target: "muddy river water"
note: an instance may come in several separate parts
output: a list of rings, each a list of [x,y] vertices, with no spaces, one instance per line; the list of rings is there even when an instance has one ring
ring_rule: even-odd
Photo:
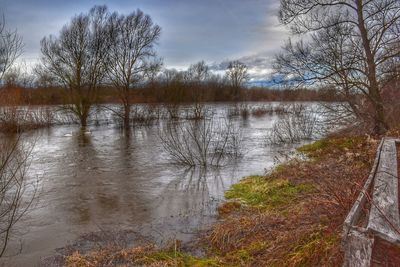
[[[56,254],[55,249],[72,242],[85,233],[102,230],[134,229],[145,235],[150,235],[157,240],[176,238],[184,240],[191,238],[197,229],[204,229],[215,220],[216,208],[224,199],[224,192],[234,183],[244,176],[264,173],[266,169],[272,167],[276,159],[283,152],[293,149],[290,145],[285,147],[266,145],[265,137],[277,116],[272,114],[263,116],[249,116],[246,120],[241,117],[234,118],[243,131],[243,156],[240,160],[219,168],[189,168],[173,164],[164,149],[158,136],[159,122],[149,126],[136,126],[128,136],[112,123],[89,127],[90,132],[82,133],[78,126],[58,126],[26,134],[26,140],[35,140],[29,169],[27,175],[29,181],[38,181],[38,192],[34,203],[27,214],[16,224],[16,231],[10,242],[8,256],[1,260],[8,266],[36,266],[43,258]],[[226,109],[226,105],[215,105],[215,109]]]

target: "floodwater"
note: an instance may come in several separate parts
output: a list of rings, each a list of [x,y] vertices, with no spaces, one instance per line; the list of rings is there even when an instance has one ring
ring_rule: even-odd
[[[273,165],[276,159],[294,147],[267,146],[265,141],[266,133],[277,117],[273,115],[255,117],[250,115],[246,120],[241,117],[234,118],[243,130],[244,157],[221,168],[189,168],[173,164],[164,149],[158,135],[159,123],[149,126],[136,126],[128,136],[112,123],[89,127],[90,133],[81,133],[78,126],[56,126],[49,129],[37,130],[26,135],[25,140],[36,140],[27,176],[29,181],[38,181],[38,190],[35,202],[26,215],[18,222],[16,234],[12,238],[9,248],[8,256],[1,260],[9,266],[36,266],[42,259],[56,254],[56,249],[73,242],[83,234],[90,232],[125,229],[134,229],[159,241],[173,238],[189,240],[198,229],[204,229],[215,220],[217,206],[224,200],[223,193],[244,176],[262,174]],[[225,110],[228,106],[222,104],[213,106],[217,110]]]

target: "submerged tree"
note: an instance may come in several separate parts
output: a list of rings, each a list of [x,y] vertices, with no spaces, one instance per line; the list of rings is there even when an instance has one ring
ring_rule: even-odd
[[[26,173],[28,166],[28,161],[32,148],[24,147],[18,139],[13,141],[8,140],[0,142],[0,258],[4,256],[10,239],[17,223],[28,210],[33,202],[36,194],[37,185],[36,183],[30,184],[26,182]]]
[[[59,35],[46,37],[41,40],[41,46],[43,70],[49,73],[56,78],[58,82],[66,88],[67,105],[66,106],[71,112],[77,116],[82,127],[87,126],[87,120],[91,110],[92,105],[95,103],[99,87],[105,75],[106,66],[105,65],[106,52],[109,47],[109,40],[106,33],[106,25],[109,14],[105,6],[95,6],[86,14],[81,14],[72,18],[71,22],[63,27]]]
[[[109,35],[111,40],[109,49],[107,51],[107,77],[117,91],[118,96],[122,103],[124,111],[122,115],[125,127],[129,127],[132,102],[131,95],[131,91],[146,79],[149,75],[153,75],[161,64],[156,58],[156,53],[154,47],[161,33],[161,29],[158,25],[154,24],[150,16],[144,14],[140,9],[126,16],[115,13],[110,16],[108,23]]]
[[[238,100],[239,98],[240,89],[249,78],[248,70],[247,66],[243,63],[239,61],[233,61],[229,63],[228,68],[226,72],[226,76],[229,82],[233,89],[233,94],[234,100]]]
[[[203,60],[199,62],[191,65],[186,72],[186,80],[189,84],[190,88],[190,99],[193,104],[191,110],[192,114],[190,116],[194,119],[199,119],[204,118],[206,110],[205,109],[204,103],[206,96],[206,85],[210,77],[211,77],[209,67]]]
[[[190,66],[187,71],[187,78],[191,81],[197,83],[203,82],[207,80],[210,76],[210,72],[209,68],[205,62],[203,61],[201,61],[191,65]]]
[[[22,39],[20,35],[18,35],[17,31],[11,31],[6,28],[4,15],[0,20],[0,81],[2,80],[7,71],[9,71],[12,66],[15,62],[18,57],[22,54],[22,50],[23,46]]]
[[[180,108],[182,102],[186,99],[186,95],[187,91],[184,85],[184,72],[178,71],[175,69],[164,69],[161,73],[159,78],[160,78],[163,84],[164,90],[163,94],[164,98],[163,100],[166,104],[166,108],[170,118],[175,119],[179,118]]]
[[[328,85],[336,89],[339,93],[348,103],[346,109],[363,121],[372,123],[374,133],[381,134],[386,132],[388,128],[382,94],[383,89],[388,81],[388,77],[395,68],[391,67],[391,62],[400,56],[398,41],[400,37],[400,2],[396,0],[345,0],[341,1],[331,0],[281,0],[280,19],[283,24],[288,25],[294,34],[307,36],[306,40],[295,43],[289,41],[284,48],[284,52],[277,56],[274,66],[276,72],[286,80],[294,83]]]

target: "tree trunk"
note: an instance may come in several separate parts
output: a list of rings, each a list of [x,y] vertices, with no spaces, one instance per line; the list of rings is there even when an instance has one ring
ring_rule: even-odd
[[[369,96],[372,102],[374,110],[373,119],[374,117],[374,130],[373,128],[374,133],[380,135],[385,133],[389,129],[386,122],[384,109],[382,99],[379,88],[379,84],[377,80],[376,73],[376,65],[373,53],[371,47],[367,30],[366,30],[364,17],[363,10],[363,0],[357,0],[357,5],[358,25],[360,32],[362,40],[363,47],[365,52],[367,67],[367,76],[369,83]]]
[[[382,102],[378,102],[375,107],[374,125],[374,129],[373,129],[375,134],[381,135],[386,133],[389,127],[388,126],[385,119],[385,115],[384,108]]]
[[[130,126],[130,115],[131,105],[128,103],[127,102],[124,106],[124,126],[127,130]]]
[[[86,113],[82,113],[84,114],[81,114],[80,119],[81,127],[84,128],[87,126],[87,119],[88,115]]]

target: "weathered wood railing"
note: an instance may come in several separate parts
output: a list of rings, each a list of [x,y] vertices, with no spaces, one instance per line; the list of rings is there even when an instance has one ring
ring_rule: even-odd
[[[397,160],[397,150],[396,145],[400,140],[388,138],[384,138],[380,143],[372,170],[358,198],[349,213],[344,223],[343,242],[343,247],[345,251],[345,259],[344,266],[370,266],[373,247],[376,236],[395,245],[400,245],[400,229],[398,171]]]

